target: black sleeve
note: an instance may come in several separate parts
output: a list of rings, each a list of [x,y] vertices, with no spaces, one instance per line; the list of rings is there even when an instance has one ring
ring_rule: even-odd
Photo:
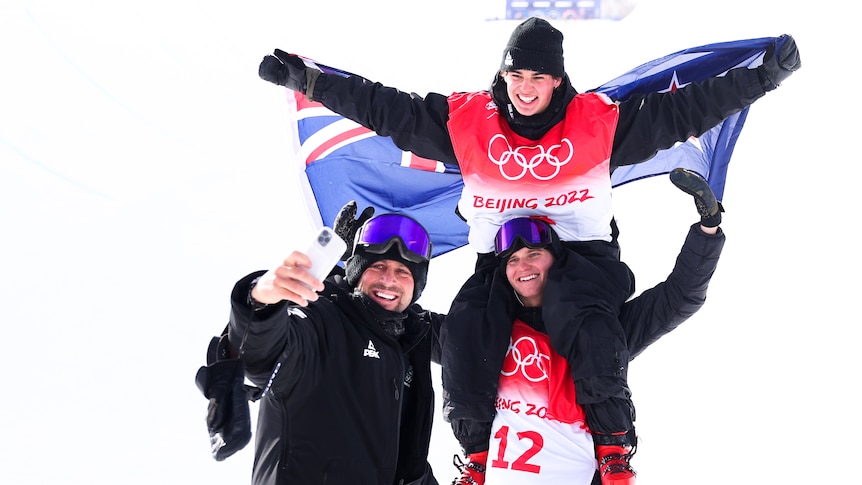
[[[263,375],[267,378],[278,359],[284,346],[286,335],[286,325],[278,325],[273,322],[273,316],[278,308],[282,310],[287,306],[283,303],[268,306],[260,310],[255,310],[249,305],[248,298],[252,282],[263,275],[266,271],[258,271],[248,275],[237,282],[231,294],[231,308],[228,329],[228,338],[243,362],[249,377]],[[279,312],[286,317],[286,311]]]
[[[409,310],[415,314],[417,319],[430,326],[429,337],[431,340],[431,363],[441,364],[442,359],[441,342],[441,327],[447,315],[437,313],[424,309],[419,304],[413,303]]]
[[[449,109],[447,97],[431,92],[424,98],[375,83],[358,76],[344,77],[328,74],[320,74],[314,87],[313,98],[332,111],[374,131],[379,135],[391,137],[400,149],[410,151],[418,156],[450,164],[457,164],[447,126]]]
[[[431,312],[431,320],[432,346],[432,362],[439,364],[442,364],[442,356],[440,336],[442,324],[446,317],[446,315]]]
[[[706,300],[708,286],[717,266],[725,241],[725,236],[720,227],[715,235],[705,234],[696,222],[690,229],[672,272],[665,281],[646,291],[623,305],[620,315],[620,321],[625,331],[630,352],[632,359],[662,336],[673,330],[699,310]]]
[[[263,388],[273,375],[277,363],[280,363],[278,377],[273,383],[273,391],[282,391],[292,388],[301,377],[309,373],[319,360],[314,357],[318,355],[319,326],[315,322],[321,321],[320,314],[315,308],[326,303],[324,298],[322,304],[306,307],[297,307],[302,313],[302,317],[295,316],[296,311],[288,311],[292,306],[285,302],[269,305],[259,310],[255,310],[247,303],[251,283],[265,272],[259,271],[245,277],[236,283],[231,295],[231,309],[228,327],[228,339],[237,350],[245,368],[246,377],[257,386]]]
[[[728,117],[743,110],[765,94],[755,69],[737,68],[729,71],[725,76],[710,78],[701,82],[692,83],[672,92],[636,96],[620,103],[618,126],[615,133],[611,158],[611,168],[643,162],[655,156],[658,151],[672,146],[691,137],[701,135]]]

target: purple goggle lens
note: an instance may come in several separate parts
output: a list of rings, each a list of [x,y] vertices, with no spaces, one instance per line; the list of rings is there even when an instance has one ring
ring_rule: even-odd
[[[420,263],[430,260],[432,252],[432,246],[430,237],[423,227],[415,220],[407,216],[396,214],[383,214],[368,220],[359,230],[354,247],[363,245],[366,251],[376,254],[382,254],[388,251],[394,244],[398,244],[400,254],[404,259],[416,263]]]
[[[550,230],[546,223],[540,220],[524,217],[510,220],[503,224],[498,231],[495,240],[495,255],[499,256],[509,250],[515,243],[520,238],[524,244],[530,247],[544,246],[551,243],[551,237]]]

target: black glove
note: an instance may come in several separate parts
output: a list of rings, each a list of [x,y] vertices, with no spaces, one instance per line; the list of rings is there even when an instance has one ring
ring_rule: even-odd
[[[356,218],[357,208],[357,204],[355,200],[351,200],[341,208],[335,219],[333,226],[334,232],[342,238],[347,245],[347,249],[340,260],[344,261],[352,255],[355,236],[359,228],[369,219],[373,216],[375,210],[373,206],[369,206],[365,208],[358,218]]]
[[[251,439],[251,426],[248,389],[244,384],[244,371],[242,362],[238,359],[219,361],[199,369],[195,379],[197,386],[209,401],[207,418],[206,420],[214,459],[222,461],[246,446]]]
[[[762,65],[757,68],[759,77],[764,90],[768,92],[776,88],[795,71],[801,67],[801,61],[798,49],[792,36],[785,34],[767,48],[764,57]],[[776,44],[780,43],[783,39],[785,41],[776,54]]]
[[[259,76],[263,79],[277,85],[283,86],[306,95],[307,83],[306,66],[300,57],[285,52],[279,49],[274,49],[274,55],[268,55],[264,57],[259,67]]]
[[[705,179],[695,172],[682,168],[675,168],[670,174],[670,178],[673,184],[685,192],[693,196],[699,214],[701,218],[701,224],[706,227],[717,227],[721,222],[721,212],[725,212],[723,206],[716,198],[714,193]]]

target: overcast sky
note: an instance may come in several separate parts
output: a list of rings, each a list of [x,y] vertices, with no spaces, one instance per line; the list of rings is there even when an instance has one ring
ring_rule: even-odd
[[[192,382],[210,340],[227,322],[230,289],[238,278],[279,261],[312,236],[312,225],[303,208],[285,134],[284,91],[257,78],[259,59],[277,46],[417,94],[485,89],[492,78],[515,21],[486,21],[504,1],[256,1],[10,1],[0,3],[0,227],[4,249],[0,255],[0,297],[4,312],[4,341],[0,483],[244,484],[251,478],[252,446],[220,464],[211,459],[205,425],[206,401]],[[704,309],[633,362],[630,373],[641,443],[634,462],[641,484],[820,483],[826,476],[853,474],[851,442],[860,432],[855,402],[860,318],[853,302],[860,292],[856,220],[859,155],[848,150],[859,130],[857,94],[843,90],[856,58],[841,50],[857,27],[832,4],[779,0],[642,0],[622,22],[564,22],[566,68],[579,91],[593,88],[642,63],[681,49],[714,42],[792,34],[799,44],[804,68],[753,106],[734,153],[724,198],[727,244]],[[615,210],[622,232],[623,257],[635,271],[640,292],[665,278],[696,214],[690,198],[661,178],[624,186],[615,193]],[[473,255],[465,248],[434,260],[421,304],[443,313],[472,266]],[[431,462],[442,485],[456,476],[450,460],[458,450],[438,408]]]

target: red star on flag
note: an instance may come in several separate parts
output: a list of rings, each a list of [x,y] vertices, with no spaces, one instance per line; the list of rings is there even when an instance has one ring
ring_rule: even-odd
[[[665,90],[657,91],[662,93],[671,92],[675,92],[676,90],[684,87],[691,83],[680,84],[677,76],[677,72],[675,70],[672,75],[671,81],[669,86]]]

